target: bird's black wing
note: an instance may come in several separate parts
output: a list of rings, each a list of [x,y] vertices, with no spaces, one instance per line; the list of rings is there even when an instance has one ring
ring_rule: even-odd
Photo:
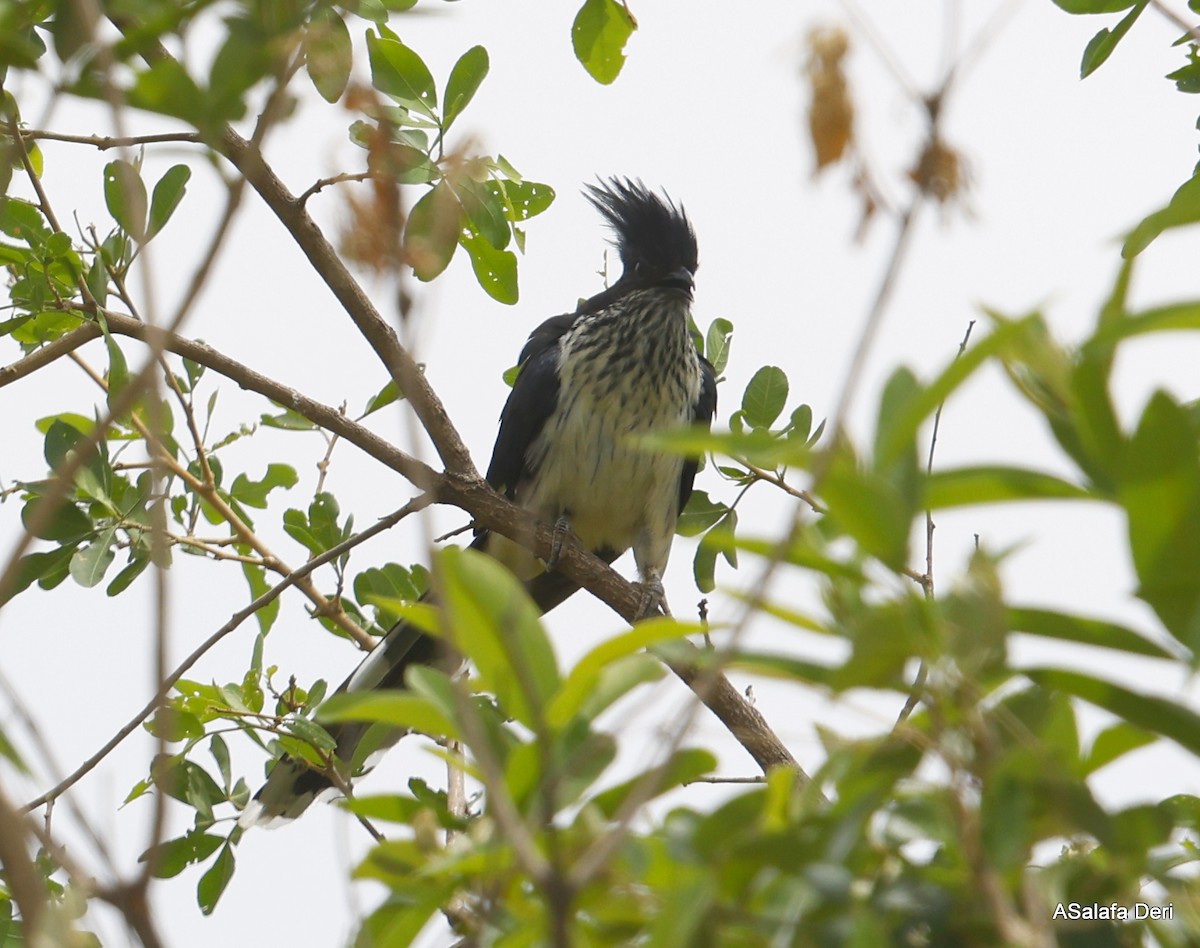
[[[716,410],[717,402],[716,371],[709,361],[701,355],[700,359],[701,383],[699,396],[693,408],[692,419],[694,423],[710,427]],[[698,460],[687,459],[684,463],[681,474],[679,501],[679,512],[681,515],[692,493],[694,481],[698,468]]]
[[[486,479],[494,489],[512,500],[519,485],[533,474],[527,467],[527,451],[556,407],[560,385],[559,370],[559,341],[577,319],[577,314],[570,313],[548,319],[533,331],[521,353],[519,361],[520,371],[501,414],[499,429]]]

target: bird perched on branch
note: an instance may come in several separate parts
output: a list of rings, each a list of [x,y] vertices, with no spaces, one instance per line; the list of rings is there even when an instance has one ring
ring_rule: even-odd
[[[678,518],[692,491],[697,462],[648,450],[637,442],[638,436],[697,423],[709,426],[716,408],[715,370],[698,352],[688,329],[698,251],[694,232],[682,208],[636,181],[614,178],[602,186],[587,186],[587,197],[611,227],[624,272],[612,286],[580,304],[574,312],[550,318],[534,330],[519,357],[520,371],[502,413],[487,479],[492,487],[542,520],[555,525],[555,545],[549,562],[542,564],[530,550],[499,534],[481,531],[471,545],[499,559],[522,581],[543,613],[576,592],[575,583],[553,569],[562,538],[572,530],[583,546],[610,563],[631,547],[643,587],[643,614],[665,605],[662,582]],[[338,690],[351,691],[403,687],[405,670],[418,663],[454,667],[459,661],[444,644],[401,621]],[[329,775],[289,757],[280,758],[244,816],[243,823],[299,816],[319,792],[333,785]],[[395,741],[364,740],[370,726],[345,722],[329,729],[347,779],[361,767],[366,752]]]

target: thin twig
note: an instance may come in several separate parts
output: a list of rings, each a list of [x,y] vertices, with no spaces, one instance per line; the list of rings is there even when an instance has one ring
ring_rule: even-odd
[[[296,199],[301,205],[305,205],[309,199],[319,193],[324,189],[335,184],[347,182],[360,182],[369,180],[375,176],[375,172],[368,171],[353,173],[344,173],[320,179],[299,195]]]
[[[695,784],[760,784],[766,782],[766,778],[761,775],[753,775],[755,776],[735,777],[722,777],[714,776],[697,778],[683,782],[681,786],[689,786]]]
[[[22,134],[28,139],[53,141],[89,145],[101,150],[164,143],[184,143],[203,144],[203,137],[197,132],[183,132],[165,133],[131,136],[88,136],[68,134],[40,129],[25,129]]]
[[[931,510],[926,510],[926,567],[924,575],[912,577],[922,586],[927,599],[933,599],[935,594],[934,581],[934,539],[935,525]],[[908,697],[897,719],[897,726],[905,721],[915,709],[920,699],[920,694],[928,675],[928,668],[925,662],[921,660]],[[934,416],[927,459],[926,477],[932,474],[935,453],[943,409],[945,404],[944,399],[938,406]],[[964,353],[976,321],[972,319],[968,324],[953,361],[957,361]],[[909,575],[914,574],[906,570]]]
[[[786,482],[783,477],[758,466],[742,458],[737,458],[738,462],[756,476],[760,480],[770,483],[792,496],[804,502],[816,513],[826,513],[825,509],[815,497],[806,490],[796,488]]]

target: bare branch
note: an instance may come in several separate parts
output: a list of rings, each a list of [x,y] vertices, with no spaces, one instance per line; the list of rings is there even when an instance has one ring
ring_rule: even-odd
[[[360,182],[372,179],[375,173],[370,171],[353,173],[344,173],[320,179],[299,195],[297,200],[301,205],[305,205],[309,199],[319,193],[327,187],[340,183],[349,182]]]
[[[772,472],[753,464],[742,458],[737,458],[738,463],[745,467],[755,475],[758,479],[772,484],[792,496],[804,502],[816,513],[824,513],[825,509],[815,497],[805,490],[796,488],[787,483],[779,474]]]
[[[182,132],[164,133],[130,136],[92,136],[74,135],[39,129],[23,129],[23,136],[28,139],[53,141],[89,145],[102,151],[117,148],[142,146],[148,144],[171,143],[184,143],[203,144],[203,137],[198,132]]]

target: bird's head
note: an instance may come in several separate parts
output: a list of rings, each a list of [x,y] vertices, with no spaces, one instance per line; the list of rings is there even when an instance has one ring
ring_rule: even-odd
[[[695,233],[682,208],[666,197],[653,193],[640,180],[612,177],[606,184],[586,186],[586,196],[613,229],[616,247],[623,266],[623,274],[614,288],[668,288],[683,291],[690,296],[698,263],[698,251]]]

